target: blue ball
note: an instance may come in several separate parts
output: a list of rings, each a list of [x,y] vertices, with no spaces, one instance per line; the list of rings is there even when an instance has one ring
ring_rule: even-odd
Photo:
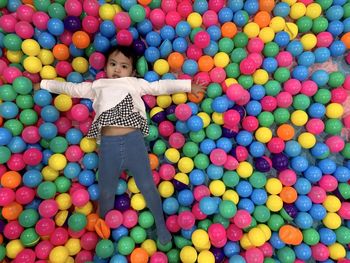
[[[326,109],[324,105],[320,103],[314,103],[310,105],[310,107],[306,110],[308,111],[308,115],[313,118],[319,118],[319,119],[323,118],[326,112]]]
[[[227,3],[227,7],[231,9],[234,13],[242,9],[243,9],[244,4],[243,0],[228,0]]]
[[[63,34],[64,30],[64,22],[57,18],[50,18],[47,24],[47,28],[50,33],[55,36],[59,36]]]
[[[183,73],[187,74],[191,76],[195,75],[198,71],[198,63],[194,60],[190,59],[186,59],[188,60],[185,60],[182,66],[182,69]]]
[[[227,153],[231,151],[232,147],[232,144],[231,140],[225,137],[223,137],[219,138],[216,142],[216,147],[222,149]]]
[[[310,182],[306,179],[302,177],[299,177],[294,185],[295,189],[299,195],[305,195],[309,193],[312,187]]]
[[[327,9],[325,13],[326,17],[329,21],[339,20],[343,17],[344,13],[342,6],[338,5],[333,5]]]
[[[288,33],[284,31],[279,31],[281,32],[276,33],[274,40],[274,42],[278,44],[280,48],[281,47],[286,47],[290,41],[290,37]]]
[[[98,163],[99,159],[96,153],[94,152],[90,153],[86,153],[83,158],[82,161],[83,166],[85,169],[89,169],[92,170],[97,168],[98,167]]]
[[[42,163],[45,165],[49,164],[48,163],[49,158],[53,155],[53,153],[50,149],[46,149],[42,152],[43,156],[42,159]]]
[[[301,243],[301,244],[294,247],[294,250],[297,258],[303,260],[307,260],[311,258],[312,254],[311,247],[304,243]]]
[[[224,170],[222,166],[218,166],[213,164],[211,164],[207,167],[206,171],[208,176],[211,180],[217,180],[221,178],[222,178],[223,174],[224,174]]]
[[[163,80],[168,79],[175,80],[176,78],[176,76],[172,73],[168,73],[170,72],[166,73],[163,75],[162,75],[161,79],[165,79]]]
[[[147,39],[145,39],[149,47],[151,46],[154,47],[158,47],[160,44],[162,39],[161,38],[160,34],[154,31],[150,31],[152,32],[147,33],[146,38]]]
[[[181,37],[176,37],[178,38],[174,39],[173,44],[173,50],[180,53],[185,53],[187,51],[188,45],[188,44],[185,38]]]
[[[0,146],[3,146],[9,144],[12,138],[13,137],[11,131],[6,128],[0,127]]]
[[[56,41],[55,37],[51,34],[47,32],[43,32],[38,35],[38,42],[42,48],[47,49],[51,49],[55,46],[56,42]]]
[[[268,73],[272,73],[275,72],[275,71],[278,67],[278,63],[276,59],[272,57],[266,57],[268,58],[264,58],[262,66],[264,70],[265,69]]]
[[[301,146],[300,145],[297,141],[291,140],[286,142],[284,152],[288,157],[294,157],[299,156],[302,150]]]
[[[10,13],[16,12],[16,11],[20,5],[22,5],[21,1],[19,0],[14,0],[12,1],[8,1],[6,8],[8,9],[8,11],[12,12]]]
[[[4,118],[5,119],[13,119],[18,115],[19,111],[19,110],[18,106],[14,103],[10,101],[6,101],[0,104],[0,116]]]
[[[313,220],[310,214],[309,214],[305,212],[299,212],[294,220],[294,221],[298,227],[302,229],[306,229],[311,228],[313,224]]]
[[[334,231],[330,229],[326,228],[322,228],[318,230],[320,237],[320,242],[327,246],[334,244],[336,241],[336,235]]]
[[[251,197],[250,197],[252,201],[253,201],[255,205],[264,205],[266,203],[267,197],[267,192],[265,190],[261,189],[254,189],[252,192]]]
[[[125,193],[126,192],[128,188],[127,184],[124,179],[119,178],[118,183],[115,194],[117,195],[121,195]]]
[[[68,74],[67,79],[68,82],[79,83],[83,82],[84,80],[83,76],[80,73],[76,72],[72,72]]]
[[[259,9],[259,2],[256,0],[247,0],[246,2],[245,0],[244,6],[244,10],[250,15],[254,15]]]
[[[313,73],[312,74],[311,78],[318,86],[322,86],[326,85],[329,79],[329,77],[328,73],[324,70],[320,69],[322,70],[317,70]]]
[[[343,22],[342,22],[338,20],[334,20],[336,21],[331,21],[328,26],[327,31],[331,33],[334,37],[338,36],[343,33],[344,29],[344,25]]]
[[[12,153],[20,153],[24,151],[26,149],[27,145],[22,138],[23,137],[15,136],[14,136],[7,145],[7,146],[11,152]]]
[[[190,35],[191,31],[191,27],[187,21],[181,21],[176,25],[175,30],[176,34],[180,37],[186,37]]]
[[[240,255],[234,255],[229,258],[229,263],[246,263],[246,260]]]
[[[39,133],[42,138],[48,140],[50,140],[57,136],[58,132],[57,126],[50,122],[46,122],[46,123],[41,124],[39,128]]]
[[[204,12],[208,10],[208,4],[206,0],[195,0],[193,4],[193,11],[199,13],[199,14],[203,14]]]
[[[251,144],[253,140],[253,136],[252,133],[244,130],[242,130],[237,134],[236,139],[236,141],[238,145],[247,146]]]
[[[347,18],[342,21],[344,26],[344,30],[343,28],[344,33],[350,32],[350,17]]]
[[[337,166],[337,167],[333,175],[334,175],[338,182],[345,183],[349,180],[350,180],[350,169],[344,166]]]
[[[340,40],[335,40],[331,45],[329,48],[331,53],[331,56],[334,57],[338,57],[344,55],[345,51],[346,51],[346,47],[344,43]]]
[[[295,67],[294,68],[292,71],[292,77],[298,80],[303,81],[307,79],[308,77],[308,68],[305,66],[299,65]]]
[[[325,143],[321,142],[316,142],[315,146],[311,148],[311,154],[316,158],[321,158],[329,153],[329,149],[327,145]]]
[[[322,63],[327,61],[330,57],[330,52],[328,48],[324,47],[319,47],[314,50],[315,60],[316,63]]]
[[[181,233],[182,237],[184,237],[186,239],[190,240],[193,233],[197,228],[195,225],[193,226],[189,229],[181,229]]]
[[[195,115],[192,115],[186,122],[187,126],[189,130],[190,131],[195,132],[200,131],[203,127],[203,121],[199,116]]]
[[[98,186],[98,184],[93,184],[89,186],[88,189],[87,189],[91,200],[94,201],[98,200],[100,195],[100,190]]]
[[[205,54],[211,56],[213,56],[218,53],[219,48],[217,43],[215,41],[211,40],[209,44],[206,48],[203,49],[204,53]]]
[[[233,11],[228,7],[224,7],[219,11],[218,16],[219,21],[221,24],[232,21],[233,17]]]
[[[224,96],[219,96],[214,99],[211,106],[212,106],[212,108],[215,112],[222,113],[226,112],[228,110],[228,106],[229,107],[227,98],[223,97]]]
[[[305,172],[304,173],[305,178],[309,180],[311,183],[315,183],[319,181],[322,177],[322,173],[321,169],[316,166],[309,166]]]
[[[148,47],[145,51],[144,56],[147,61],[151,63],[152,63],[159,59],[160,58],[160,54],[159,50],[155,47],[153,46]]]
[[[304,66],[308,67],[314,64],[315,62],[315,56],[313,52],[309,51],[306,51],[304,52],[298,56],[298,64]]]
[[[259,102],[255,100],[251,100],[251,102],[250,100],[246,106],[246,110],[248,115],[253,116],[257,116],[261,113],[262,109],[262,107],[260,103],[261,102]]]
[[[199,147],[201,152],[207,155],[209,155],[213,149],[214,150],[216,148],[216,144],[215,144],[214,140],[207,138],[205,139],[200,143],[200,147]]]
[[[221,33],[221,29],[217,26],[216,25],[212,25],[208,27],[206,31],[210,35],[210,39],[213,41],[218,41],[222,37]]]
[[[249,15],[247,11],[243,10],[238,10],[238,11],[234,13],[233,21],[238,27],[242,27],[248,23],[249,19]]]
[[[327,214],[327,212],[323,205],[319,204],[313,204],[310,210],[309,209],[309,214],[311,215],[314,220],[316,220],[320,221],[324,219]]]
[[[306,212],[310,210],[312,206],[312,202],[310,198],[306,195],[299,195],[296,200],[295,203],[296,208],[301,212]]]
[[[236,191],[240,197],[246,198],[250,196],[251,195],[253,190],[252,186],[249,182],[245,181],[240,181],[236,186]]]
[[[131,26],[128,28],[128,31],[131,33],[133,40],[138,40],[139,38],[139,33],[135,27]],[[116,40],[115,38],[112,40]]]
[[[243,209],[249,212],[250,214],[254,212],[255,208],[255,206],[253,202],[248,198],[241,198],[238,203],[237,208],[239,209]]]
[[[153,27],[153,26],[150,20],[148,19],[144,19],[144,20],[138,23],[137,22],[137,27],[136,27],[138,32],[143,36],[145,36],[148,32],[152,31]]]
[[[306,158],[302,156],[295,156],[297,157],[293,157],[291,161],[291,165],[292,169],[293,169],[297,172],[303,172],[307,169],[309,165],[309,161]]]
[[[36,170],[30,170],[25,172],[22,178],[23,184],[28,187],[33,188],[37,187],[42,181],[43,178],[41,172]]]
[[[286,50],[292,54],[292,55],[296,57],[298,56],[304,51],[303,46],[299,40],[294,40],[292,41],[288,44],[286,49],[288,49]]]
[[[172,197],[171,197],[164,199],[163,204],[163,209],[164,213],[168,215],[172,215],[177,213],[179,208],[179,203],[176,198]]]
[[[116,28],[113,22],[109,20],[105,20],[100,24],[99,28],[100,32],[103,36],[108,38],[109,39],[110,39],[115,36]]]
[[[52,100],[52,96],[48,91],[44,90],[39,90],[34,93],[34,98],[33,96],[34,102],[35,104],[41,107],[51,104]]]
[[[189,176],[190,184],[196,186],[201,185],[205,182],[206,178],[206,175],[202,170],[198,169],[194,169],[190,172]]]
[[[328,158],[326,158],[318,162],[318,166],[321,170],[323,174],[333,174],[336,170],[337,166],[335,162],[332,160]]]
[[[252,99],[256,100],[260,100],[261,99],[265,96],[266,92],[264,86],[260,85],[253,85],[249,90],[250,94],[252,98]]]
[[[129,11],[129,9],[133,6],[137,4],[137,1],[135,0],[121,0],[120,3],[121,6],[124,10]]]
[[[127,263],[127,258],[125,256],[118,254],[115,255],[111,258],[109,262],[112,263]]]
[[[190,102],[185,103],[189,106],[190,106],[191,110],[193,115],[198,113],[199,111],[198,105],[196,103]]]
[[[148,82],[152,82],[160,80],[159,79],[159,75],[154,71],[149,71],[144,75],[144,79],[148,81]]]
[[[83,138],[83,134],[79,129],[75,128],[71,128],[66,132],[65,137],[67,141],[70,145],[73,144],[79,144],[82,138]]]
[[[286,3],[284,2],[280,2],[276,4],[273,10],[274,17],[275,16],[285,17],[289,15],[290,11],[290,6]]]
[[[262,143],[257,141],[253,141],[249,146],[249,152],[251,156],[255,158],[260,157],[262,157],[265,153],[266,148],[265,144]]]
[[[192,191],[188,189],[184,189],[179,192],[177,196],[178,201],[181,206],[189,206],[194,202],[194,198],[193,193]]]
[[[217,203],[213,197],[206,197],[208,196],[204,197],[199,201],[199,205],[201,212],[207,215],[211,215],[215,213],[216,212],[218,208],[218,204]]]
[[[53,106],[51,105],[47,105],[42,108],[40,115],[44,121],[49,122],[54,122],[58,120],[60,116],[60,114],[58,110]]]
[[[129,232],[127,228],[124,226],[122,225],[117,228],[112,230],[111,233],[112,239],[115,241],[119,241],[122,237],[127,236]]]
[[[167,40],[165,39],[172,41],[175,37],[175,32],[174,28],[168,25],[165,25],[165,26],[161,28],[160,33],[160,35],[163,40]]]
[[[285,247],[285,243],[281,240],[277,232],[273,232],[269,241],[273,248],[277,249],[281,249],[281,248]]]
[[[95,181],[96,177],[95,178],[95,173],[91,170],[84,169],[79,173],[78,178],[79,183],[83,185],[88,187],[88,186],[92,185]]]
[[[229,241],[225,244],[224,249],[224,253],[226,257],[232,257],[234,255],[239,253],[240,251],[240,247],[238,243],[238,242]]]
[[[187,134],[186,133],[190,132],[190,130],[187,124],[187,122],[180,121],[176,121],[175,127],[177,132],[179,132],[183,134]],[[200,127],[200,129],[198,131],[202,129]],[[203,126],[203,121],[202,124]]]

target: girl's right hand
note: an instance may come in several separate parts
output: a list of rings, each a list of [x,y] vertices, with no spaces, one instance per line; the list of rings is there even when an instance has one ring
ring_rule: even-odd
[[[38,83],[34,83],[33,86],[34,91],[35,90],[39,90],[40,88],[40,82]]]

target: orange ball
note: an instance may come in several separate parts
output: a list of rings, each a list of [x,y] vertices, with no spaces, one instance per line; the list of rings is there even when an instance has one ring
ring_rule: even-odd
[[[199,103],[203,100],[204,96],[204,93],[201,92],[196,95],[198,96],[193,95],[195,94],[189,93],[187,94],[188,98],[188,100],[189,100],[194,103]]]
[[[259,10],[263,11],[267,11],[267,12],[271,13],[272,9],[273,10],[275,6],[275,0],[259,0]]]
[[[301,231],[297,228],[293,226],[289,225],[283,225],[279,230],[279,236],[282,241],[287,244],[292,245],[297,245],[301,244],[303,239],[303,235]]]
[[[177,52],[174,52],[169,55],[167,60],[169,65],[171,69],[176,70],[182,69],[181,68],[184,62],[184,57],[181,53]]]
[[[214,61],[212,57],[207,55],[203,55],[205,56],[201,56],[198,61],[199,70],[201,71],[208,72],[214,67]]]
[[[145,6],[149,5],[152,1],[153,0],[138,0],[138,3],[144,6]]]
[[[287,124],[283,124],[279,126],[277,130],[277,136],[283,140],[286,141],[293,139],[295,133],[294,129],[291,125]]]
[[[88,47],[90,43],[90,38],[88,34],[86,32],[82,31],[78,31],[74,33],[72,37],[72,41],[73,43],[77,48],[84,49]]]
[[[4,239],[2,234],[0,234],[0,245],[4,243],[3,242]]]
[[[0,115],[0,126],[4,125],[3,124],[3,119]]]
[[[347,49],[349,49],[350,47],[350,32],[345,33],[341,38],[342,43],[343,42]]]
[[[14,171],[8,171],[4,173],[1,178],[1,186],[13,189],[19,186],[21,182],[21,176],[18,172]]]
[[[151,153],[149,154],[147,155],[149,155],[150,165],[152,170],[154,170],[158,168],[159,164],[159,160],[158,158],[155,154]]]
[[[3,217],[8,220],[16,220],[19,216],[23,210],[23,206],[16,202],[13,202],[8,205],[3,207],[2,211],[1,212]]]
[[[95,231],[95,225],[97,221],[99,218],[99,217],[96,213],[92,213],[88,215],[87,216],[87,222],[86,229],[89,231]]]
[[[58,44],[53,47],[53,53],[54,57],[58,60],[67,60],[69,58],[70,54],[69,49],[66,45],[62,44]]]
[[[266,11],[259,11],[254,17],[254,22],[259,25],[260,28],[267,27],[270,23],[271,17],[270,19],[270,14]]]
[[[147,263],[149,258],[149,256],[146,250],[142,248],[138,248],[134,249],[130,256],[130,259],[131,263]]]
[[[225,22],[221,27],[222,37],[225,37],[232,38],[236,35],[237,31],[237,29],[236,25],[232,22]]]
[[[298,196],[296,190],[292,187],[288,186],[284,186],[286,187],[283,187],[281,193],[280,191],[279,195],[284,203],[290,204],[295,202]]]

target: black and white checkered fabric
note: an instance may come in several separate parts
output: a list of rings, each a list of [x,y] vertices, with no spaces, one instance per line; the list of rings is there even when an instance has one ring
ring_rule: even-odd
[[[139,112],[134,112],[133,109],[134,108],[132,96],[129,93],[123,100],[114,107],[102,113],[92,124],[88,132],[87,137],[90,138],[99,138],[100,134],[101,128],[105,126],[111,126],[128,127],[139,128],[145,136],[149,136],[149,128],[147,122],[147,120],[143,118]]]

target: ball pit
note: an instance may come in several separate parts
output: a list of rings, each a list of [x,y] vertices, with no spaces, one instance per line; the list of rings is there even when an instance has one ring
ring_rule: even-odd
[[[0,9],[0,262],[152,262],[238,262],[257,263],[346,262],[350,261],[350,155],[349,132],[350,125],[349,92],[350,4],[344,0],[239,0],[179,1],[171,0],[65,1],[1,0]],[[154,180],[162,198],[166,224],[173,237],[172,244],[161,245],[153,234],[154,220],[132,176],[124,172],[117,187],[114,208],[104,218],[109,229],[101,229],[103,235],[110,231],[110,239],[100,239],[94,228],[98,218],[93,204],[99,198],[98,177],[98,153],[96,141],[85,137],[94,116],[91,100],[71,98],[65,94],[53,95],[44,90],[33,91],[33,84],[43,79],[54,79],[76,83],[104,77],[105,52],[116,44],[130,46],[140,56],[136,68],[138,74],[149,81],[164,79],[192,79],[207,86],[207,92],[197,97],[192,94],[178,94],[143,97],[149,115],[150,135],[145,138],[150,150],[149,156]]]

